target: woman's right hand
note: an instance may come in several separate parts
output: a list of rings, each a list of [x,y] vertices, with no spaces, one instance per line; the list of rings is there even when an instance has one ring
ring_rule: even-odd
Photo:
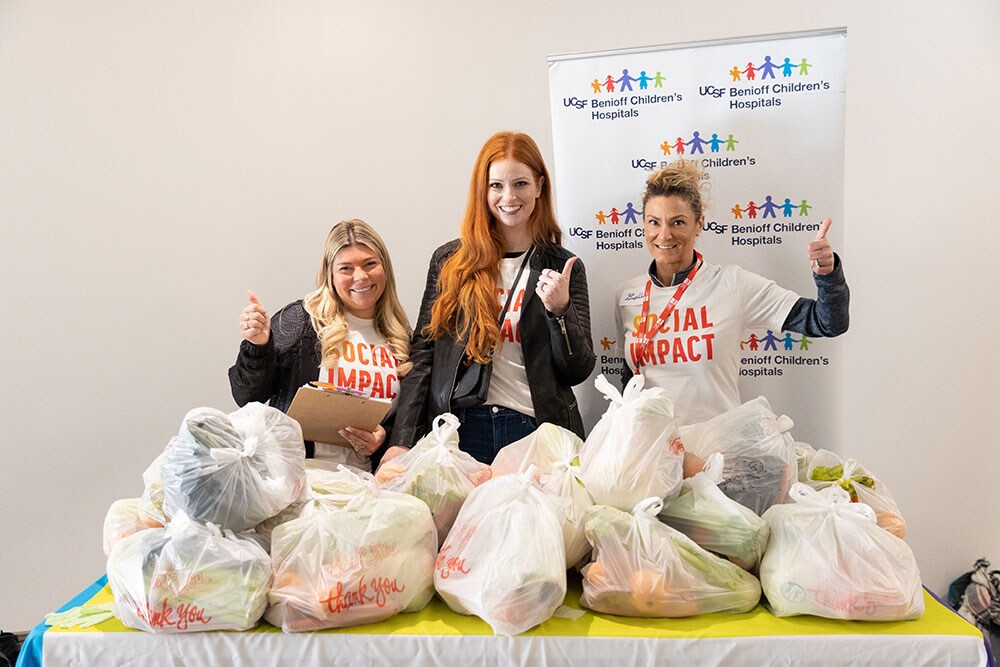
[[[240,329],[242,337],[254,345],[265,345],[270,339],[270,319],[265,309],[253,292],[248,290],[249,305],[244,308],[240,317]]]

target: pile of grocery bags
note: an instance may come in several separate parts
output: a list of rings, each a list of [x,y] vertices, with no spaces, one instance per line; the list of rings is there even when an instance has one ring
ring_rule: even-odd
[[[793,441],[790,418],[776,415],[762,396],[701,424],[678,425],[670,398],[662,388],[645,389],[639,374],[620,392],[600,376],[596,384],[610,404],[585,441],[561,427],[543,423],[533,434],[502,449],[489,467],[459,449],[459,420],[450,414],[438,416],[431,430],[406,453],[381,465],[374,476],[342,467],[336,472],[306,466],[301,431],[295,421],[267,406],[252,403],[230,414],[207,408],[191,410],[163,452],[143,474],[143,496],[114,502],[104,522],[104,545],[115,614],[129,627],[154,632],[250,629],[262,619],[291,633],[372,623],[423,608],[436,593],[455,612],[480,616],[497,634],[516,635],[547,621],[564,602],[569,568],[583,573],[582,605],[597,612],[625,616],[671,618],[719,612],[743,613],[764,601],[775,616],[807,614],[832,618],[881,621],[919,618],[924,597],[914,556],[904,541],[905,522],[887,487],[855,460]]]

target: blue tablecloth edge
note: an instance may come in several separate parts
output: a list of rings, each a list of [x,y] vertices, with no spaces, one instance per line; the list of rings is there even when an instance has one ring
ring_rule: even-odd
[[[44,634],[50,626],[43,620],[30,631],[19,653],[16,667],[43,667],[43,657],[42,650]],[[84,604],[101,590],[108,582],[106,573],[66,603],[55,611],[62,612]]]

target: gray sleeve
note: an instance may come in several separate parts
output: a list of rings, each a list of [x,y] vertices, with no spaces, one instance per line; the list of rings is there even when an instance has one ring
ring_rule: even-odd
[[[835,254],[835,263],[833,272],[826,275],[813,274],[817,289],[817,299],[799,298],[793,306],[783,324],[782,329],[815,337],[834,337],[845,333],[849,326],[849,304],[850,296],[839,255]]]

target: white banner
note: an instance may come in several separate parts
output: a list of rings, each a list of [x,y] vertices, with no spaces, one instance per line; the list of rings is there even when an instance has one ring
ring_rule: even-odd
[[[606,52],[549,57],[556,205],[568,248],[583,258],[588,270],[597,370],[619,386],[624,359],[616,354],[615,290],[624,280],[644,273],[652,260],[644,245],[641,194],[647,175],[679,157],[696,160],[704,167],[708,205],[705,229],[696,246],[713,265],[738,264],[806,297],[815,298],[816,290],[806,256],[806,245],[815,238],[823,217],[835,221],[827,237],[843,260],[849,282],[849,258],[843,258],[844,131],[846,30],[836,30]],[[777,412],[793,418],[795,439],[836,451],[840,450],[841,355],[839,341],[773,331],[747,331],[741,342],[740,391],[744,400],[764,394]],[[576,388],[588,429],[607,407],[591,382]]]

